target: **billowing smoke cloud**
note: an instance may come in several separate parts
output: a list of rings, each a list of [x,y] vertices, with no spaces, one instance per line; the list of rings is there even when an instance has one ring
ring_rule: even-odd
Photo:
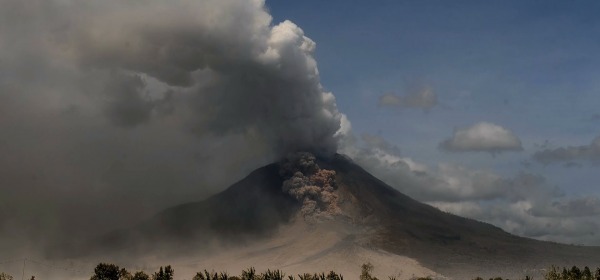
[[[480,122],[468,127],[455,130],[452,137],[441,142],[439,146],[442,150],[453,152],[488,152],[494,154],[496,154],[507,151],[519,151],[523,150],[520,139],[511,131],[498,125],[486,122]]]
[[[313,222],[317,222],[323,219],[330,219],[342,212],[337,203],[338,196],[335,192],[336,185],[335,178],[336,173],[333,170],[321,169],[316,162],[316,158],[312,154],[305,152],[299,152],[288,155],[280,165],[280,174],[286,179],[281,189],[303,203],[300,213],[306,221]]]
[[[404,96],[401,96],[390,93],[382,95],[379,99],[378,105],[381,107],[404,108],[414,108],[419,109],[428,110],[432,108],[438,104],[437,96],[430,87],[423,87],[416,90],[412,91],[408,94]]]
[[[543,164],[562,163],[570,165],[577,164],[575,161],[588,161],[594,163],[600,163],[600,137],[596,137],[589,145],[577,146],[561,147],[554,149],[546,149],[534,153],[533,158],[534,160]]]
[[[62,1],[28,2],[4,0],[14,13],[40,17],[40,26],[46,26],[39,46],[30,51],[41,51],[37,56],[39,63],[51,63],[52,57],[38,57],[43,55],[58,57],[56,63],[70,70],[83,72],[83,78],[93,79],[101,75],[106,79],[99,86],[88,84],[73,89],[77,91],[89,91],[93,94],[104,94],[101,98],[106,100],[106,112],[113,122],[125,126],[132,126],[149,121],[152,113],[166,97],[178,100],[176,110],[191,110],[187,120],[197,134],[223,134],[241,131],[257,130],[271,146],[281,153],[298,150],[308,150],[318,152],[335,152],[336,142],[333,136],[340,126],[340,116],[331,93],[324,92],[320,84],[318,70],[313,55],[316,44],[304,35],[300,28],[288,20],[272,27],[270,15],[265,11],[263,1],[169,1],[106,1],[84,4],[77,1]],[[12,46],[30,43],[17,36],[16,41],[8,35],[2,44]],[[13,28],[2,33],[28,27],[17,21],[17,15],[7,15],[8,20],[14,19]],[[20,66],[30,61],[18,61],[19,57],[7,59],[4,69],[11,61]],[[152,87],[144,82],[142,77],[151,77],[156,85]],[[152,91],[161,87],[170,93]],[[75,82],[75,77],[68,74],[65,78]]]
[[[141,219],[169,205],[201,198],[228,185],[249,171],[293,151],[304,150],[319,154],[335,152],[341,118],[333,94],[323,91],[314,57],[315,45],[298,26],[287,20],[275,25],[261,0],[157,1],[112,0],[102,1],[49,0],[45,1],[0,0],[0,127],[3,136],[0,142],[0,229],[0,243],[7,244],[17,236],[36,246],[34,240],[64,236],[67,231],[76,236],[94,234]]]
[[[178,1],[166,3],[159,1],[144,2],[128,1],[108,1],[95,8],[102,12],[84,11],[93,13],[90,17],[78,22],[67,44],[75,50],[73,56],[77,62],[90,68],[132,72],[128,75],[148,75],[171,87],[175,94],[185,95],[186,102],[192,110],[191,126],[198,134],[213,133],[220,134],[256,129],[274,149],[281,153],[298,150],[307,150],[317,152],[334,152],[336,143],[333,136],[339,128],[340,117],[332,94],[323,92],[314,58],[315,43],[304,35],[302,30],[291,22],[287,21],[271,27],[271,18],[264,10],[262,1]],[[141,119],[149,109],[141,105],[126,107],[132,118]]]

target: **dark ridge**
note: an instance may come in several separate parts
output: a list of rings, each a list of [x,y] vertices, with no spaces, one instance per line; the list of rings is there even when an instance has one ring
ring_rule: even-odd
[[[298,202],[281,191],[283,179],[279,175],[279,169],[278,164],[270,164],[254,171],[247,176],[224,191],[202,201],[187,203],[169,208],[159,213],[150,219],[133,228],[116,231],[102,237],[95,241],[92,247],[87,250],[94,251],[102,250],[106,252],[122,250],[139,253],[184,243],[190,249],[206,245],[215,239],[235,243],[259,236],[268,236],[280,225],[288,222],[299,206]]]

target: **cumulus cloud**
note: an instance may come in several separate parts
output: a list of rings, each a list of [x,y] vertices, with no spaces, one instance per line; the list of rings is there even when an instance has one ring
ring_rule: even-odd
[[[452,137],[442,141],[439,145],[440,149],[452,152],[490,152],[488,153],[496,154],[507,151],[519,151],[523,150],[520,139],[511,131],[498,125],[487,122],[479,122],[469,127],[456,129],[454,132]]]
[[[417,163],[412,159],[396,154],[388,153],[380,148],[383,138],[376,141],[364,141],[353,137],[350,132],[341,146],[341,150],[375,176],[400,191],[416,199],[434,206],[444,211],[490,223],[517,235],[559,242],[596,245],[600,242],[600,237],[594,234],[600,227],[599,197],[580,198],[567,196],[560,188],[551,184],[542,176],[527,172],[520,172],[512,176],[503,176],[492,171],[474,169],[456,164],[440,163],[432,167]]]
[[[91,228],[111,228],[136,220],[169,205],[201,197],[226,186],[256,167],[279,158],[292,151],[303,150],[319,153],[331,153],[337,150],[337,132],[341,130],[342,115],[338,112],[333,94],[322,90],[314,54],[316,45],[298,26],[289,21],[274,23],[262,0],[157,1],[112,0],[87,2],[66,0],[31,1],[0,0],[0,110],[0,126],[3,136],[0,140],[0,211],[13,218],[0,220],[2,244],[13,237],[26,238],[30,241],[60,236],[66,229],[77,235]]]
[[[600,162],[600,137],[596,137],[589,145],[575,146],[561,147],[554,149],[544,149],[533,154],[533,159],[538,162],[543,164],[564,163],[566,167],[578,166],[577,161],[589,161],[596,164]]]
[[[382,95],[379,99],[378,105],[381,107],[402,108],[414,108],[419,109],[428,110],[432,108],[438,104],[437,96],[430,87],[422,87],[407,94],[403,96],[390,93]]]

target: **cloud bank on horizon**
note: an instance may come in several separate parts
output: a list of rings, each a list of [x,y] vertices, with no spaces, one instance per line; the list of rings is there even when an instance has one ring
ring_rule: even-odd
[[[563,190],[547,181],[543,176],[529,172],[522,171],[513,176],[504,176],[490,170],[470,168],[461,164],[440,162],[433,168],[401,155],[398,148],[379,136],[371,135],[364,136],[360,140],[349,133],[342,143],[341,150],[378,178],[402,192],[418,200],[454,214],[475,219],[493,224],[513,234],[557,242],[595,245],[600,241],[595,233],[600,229],[600,199],[595,196],[578,197],[566,195]]]

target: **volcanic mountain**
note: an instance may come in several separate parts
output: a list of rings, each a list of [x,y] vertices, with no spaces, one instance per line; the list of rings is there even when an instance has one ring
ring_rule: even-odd
[[[552,265],[586,265],[594,267],[600,264],[600,247],[573,246],[535,240],[512,235],[492,225],[446,213],[410,198],[376,178],[345,156],[337,154],[327,158],[298,158],[265,166],[256,170],[224,191],[205,200],[177,206],[164,211],[134,228],[113,233],[100,239],[103,248],[144,252],[155,250],[163,252],[165,247],[175,248],[173,255],[204,252],[197,262],[207,268],[235,270],[250,266],[282,269],[286,271],[323,271],[332,269],[351,274],[348,279],[358,275],[361,263],[371,262],[383,278],[394,274],[399,280],[417,276],[449,277],[456,279],[471,279],[477,276],[521,277]]]

